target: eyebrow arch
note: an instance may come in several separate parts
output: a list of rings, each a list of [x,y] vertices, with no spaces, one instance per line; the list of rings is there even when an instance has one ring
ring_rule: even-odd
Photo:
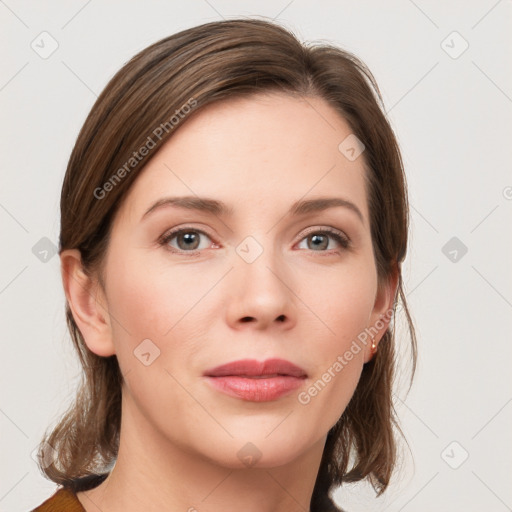
[[[233,215],[233,208],[229,207],[223,202],[210,198],[194,196],[180,196],[176,197],[164,197],[153,204],[143,215],[141,221],[148,216],[151,212],[164,207],[172,206],[189,210],[193,210],[205,212],[213,214],[217,216],[226,216],[228,217]],[[335,207],[344,207],[355,213],[362,223],[364,223],[364,218],[359,208],[352,202],[342,198],[336,197],[321,197],[308,200],[299,200],[292,205],[288,213],[289,215],[298,216],[321,211]]]

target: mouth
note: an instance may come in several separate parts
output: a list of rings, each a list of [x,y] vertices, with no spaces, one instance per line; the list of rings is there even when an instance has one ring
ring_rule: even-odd
[[[247,359],[230,362],[205,371],[204,375],[210,377],[236,376],[250,378],[268,378],[280,376],[287,376],[301,378],[307,377],[307,373],[301,368],[287,360],[274,358],[266,360],[262,362],[252,359]]]
[[[288,361],[281,359],[270,359],[262,362],[247,359],[231,362],[208,370],[203,374],[213,388],[230,396],[248,401],[259,402],[272,401],[288,394],[302,385],[307,376],[306,372],[301,368]]]

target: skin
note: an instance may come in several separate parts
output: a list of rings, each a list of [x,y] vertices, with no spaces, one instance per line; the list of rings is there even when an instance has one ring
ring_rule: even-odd
[[[144,510],[283,512],[308,510],[327,433],[340,417],[356,387],[364,364],[373,357],[369,341],[306,406],[298,402],[298,394],[316,382],[348,348],[360,333],[377,322],[393,305],[397,283],[397,275],[378,286],[370,232],[363,157],[350,162],[337,147],[352,132],[347,122],[321,98],[299,99],[275,93],[213,104],[191,116],[152,159],[130,189],[114,221],[112,236],[105,262],[105,289],[82,272],[78,250],[61,252],[62,275],[66,296],[89,349],[100,356],[116,355],[124,376],[120,446],[117,462],[108,479],[93,490],[77,493],[86,512],[126,512]],[[300,389],[271,402],[254,402],[228,396],[210,387],[202,375],[206,369],[238,359],[252,358],[262,360],[273,357],[284,358],[303,368],[308,375]],[[164,206],[140,221],[145,211],[158,200],[169,195],[210,197],[224,202],[233,209],[231,217]],[[286,214],[292,202],[324,196],[342,197],[354,203],[362,213],[362,222],[350,208],[337,207],[300,216]],[[195,233],[199,247],[175,238],[160,246],[158,239],[175,226],[203,230],[206,234]],[[264,251],[250,264],[236,250],[248,235],[256,239]],[[159,348],[161,354],[147,367],[133,353],[145,338]],[[327,227],[337,230],[350,239],[350,248],[344,248],[333,238],[324,234],[317,247],[310,239]],[[250,467],[236,454],[250,442],[257,448],[260,459]],[[375,338],[376,345],[389,325],[385,317]]]

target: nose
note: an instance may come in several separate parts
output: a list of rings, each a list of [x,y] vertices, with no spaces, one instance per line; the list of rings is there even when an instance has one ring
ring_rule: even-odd
[[[270,328],[274,325],[281,330],[292,328],[296,321],[296,314],[297,298],[294,293],[291,273],[286,265],[276,257],[275,252],[270,250],[264,250],[255,261],[249,262],[238,255],[235,256],[234,267],[229,274],[228,292],[229,296],[226,312],[228,322],[234,329],[251,328],[261,330]]]

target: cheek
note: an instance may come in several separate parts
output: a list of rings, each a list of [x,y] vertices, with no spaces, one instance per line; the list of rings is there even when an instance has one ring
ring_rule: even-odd
[[[358,337],[364,328],[367,317],[366,310],[357,312],[353,310],[328,317],[327,323],[334,331],[335,335],[328,331],[322,336],[316,335],[314,346],[310,346],[307,360],[312,362],[309,383],[297,396],[297,400],[305,415],[316,423],[318,431],[325,431],[331,428],[340,418],[353,395],[360,378],[364,363],[365,345],[359,341]]]
[[[130,407],[133,415],[139,412],[154,422],[162,432],[172,424],[176,429],[176,442],[191,435],[190,426],[204,421],[204,412],[182,387],[182,383],[187,387],[182,370],[188,368],[190,359],[194,354],[194,340],[200,335],[197,331],[197,325],[203,323],[194,316],[194,306],[213,284],[207,282],[200,284],[200,279],[178,269],[165,274],[157,267],[150,268],[134,261],[126,261],[109,273],[108,294],[112,323],[112,329],[117,358],[125,381],[123,392],[136,407]],[[184,410],[188,421],[183,422]],[[180,430],[186,424],[189,430]]]
[[[201,297],[202,289],[206,286],[204,276],[201,281],[197,273],[188,272],[184,269],[177,267],[171,270],[152,263],[150,259],[141,257],[123,261],[110,273],[109,305],[120,322],[126,323],[127,330],[135,336],[162,338],[178,323]]]
[[[331,273],[321,286],[313,287],[303,287],[300,293],[303,300],[314,314],[308,316],[317,326],[315,333],[318,342],[310,345],[320,357],[312,358],[325,364],[334,356],[342,353],[350,346],[352,341],[367,328],[374,305],[377,287],[376,274],[370,265],[347,266]]]
[[[151,274],[134,271],[127,274],[130,278],[113,281],[109,298],[109,306],[118,322],[114,322],[117,333],[126,338],[128,332],[132,343],[136,343],[145,338],[155,339],[159,338],[173,326],[177,305],[169,290],[164,294],[161,289],[156,286]]]
[[[159,354],[158,364],[172,370],[182,358],[187,358],[197,349],[194,340],[201,339],[206,334],[201,330],[206,328],[212,323],[204,316],[212,314],[201,307],[201,302],[218,280],[218,276],[188,269],[183,266],[176,266],[170,270],[168,261],[163,265],[148,263],[148,259],[141,258],[120,258],[117,266],[112,265],[109,271],[108,299],[116,353],[122,369],[128,370],[138,361],[133,358],[143,340],[151,340],[157,348],[145,342],[149,348]]]
[[[333,426],[345,409],[357,386],[364,363],[364,353],[371,340],[366,333],[370,313],[373,308],[376,285],[375,277],[369,267],[359,269],[353,269],[333,275],[328,285],[315,292],[310,291],[307,295],[303,291],[304,302],[308,304],[315,314],[311,317],[316,329],[310,329],[312,342],[307,344],[306,359],[311,362],[311,383],[298,397],[298,402],[309,411],[312,417],[317,417],[323,426]]]

